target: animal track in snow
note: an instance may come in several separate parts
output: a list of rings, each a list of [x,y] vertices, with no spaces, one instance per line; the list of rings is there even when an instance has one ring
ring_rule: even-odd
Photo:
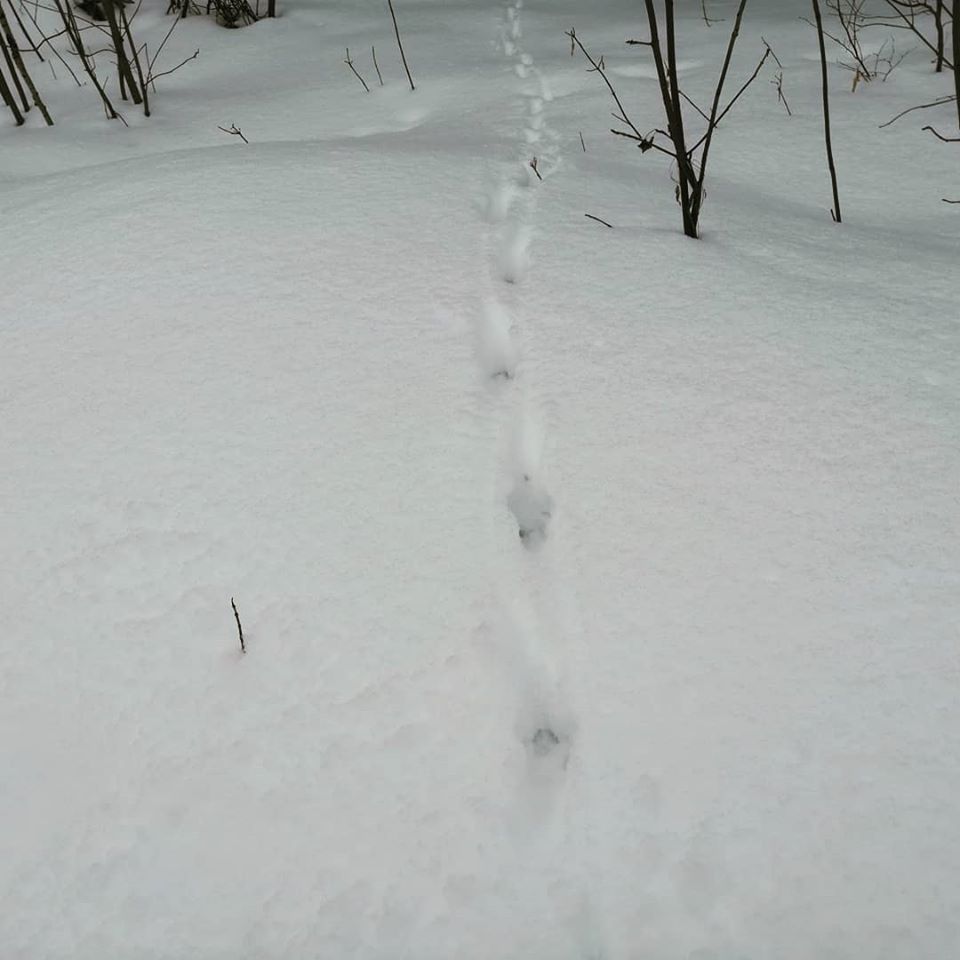
[[[512,334],[512,319],[506,309],[497,301],[491,298],[484,304],[477,331],[477,343],[478,357],[485,373],[492,378],[499,377],[510,379],[514,376],[518,360],[518,350]]]
[[[489,190],[485,198],[483,206],[483,213],[488,222],[499,223],[507,218],[517,191],[516,185],[507,180],[502,180]]]
[[[534,546],[545,538],[554,507],[552,498],[542,484],[527,474],[523,474],[516,482],[507,499],[507,504],[517,523],[519,536],[527,546]]]
[[[531,236],[531,229],[524,224],[519,224],[512,227],[502,243],[498,261],[499,272],[501,279],[510,284],[517,284],[524,279],[529,263],[529,247]]]

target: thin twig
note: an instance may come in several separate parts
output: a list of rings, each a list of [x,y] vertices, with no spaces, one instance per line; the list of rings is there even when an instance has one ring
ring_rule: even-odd
[[[586,213],[585,212],[584,216],[589,219],[596,221],[604,225],[609,228],[613,229],[613,225],[599,217]]]
[[[241,653],[245,653],[245,643],[244,636],[240,619],[235,602],[233,597],[231,597],[231,603],[237,626],[241,651]]]
[[[783,82],[784,70],[783,65],[765,38],[761,37],[762,41],[770,53],[778,67],[778,71],[774,78],[769,82],[777,88],[778,100],[784,107],[788,115],[792,117],[792,111],[783,90]]]
[[[412,91],[416,90],[407,61],[402,42],[395,12],[392,0],[387,0],[390,13],[392,18],[399,49],[404,68]]]
[[[706,0],[701,0],[702,17],[707,27],[712,27],[713,24],[723,22],[723,20],[711,18],[708,15],[706,7]]]
[[[347,46],[346,51],[346,58],[344,62],[361,83],[364,89],[367,93],[371,92],[366,82],[356,69],[352,60],[350,57],[349,49]]]
[[[542,183],[543,177],[540,173],[538,168],[539,166],[537,157],[533,157],[529,163],[530,168],[533,170],[537,177]]]
[[[235,124],[231,124],[231,128],[229,129],[218,125],[218,129],[230,135],[239,136],[244,143],[249,145],[249,142],[242,132]]]
[[[380,69],[378,63],[375,50],[375,46],[371,46],[372,57],[373,61],[378,78],[380,86],[383,87],[384,83]]]
[[[171,74],[189,62],[197,58],[200,52],[199,47],[192,55],[186,58],[174,67],[157,74],[150,75],[147,80],[151,83],[157,79]]]
[[[710,119],[706,113],[685,93],[680,89],[680,96],[689,103],[700,116],[709,123]]]
[[[578,131],[581,144],[583,152],[585,153],[587,152],[583,135],[582,131]]]
[[[886,122],[880,125],[880,129],[886,128],[904,116],[917,110],[925,109],[953,102],[957,99],[955,95],[944,97],[931,102],[918,105],[905,109]]]
[[[175,17],[171,26],[152,58],[148,60],[148,80],[154,79],[153,70],[155,64],[163,49],[177,25],[180,21],[181,17]],[[184,0],[184,4],[188,1]]]
[[[618,118],[622,122],[636,135],[632,138],[644,143],[647,139],[629,118],[623,105],[617,93],[600,62],[596,61],[585,48],[576,33],[573,27],[565,34],[571,39],[571,48],[575,46],[579,48],[593,68],[591,72],[597,72],[604,81],[620,112]]]
[[[45,59],[40,52],[39,46],[36,44],[27,30],[20,16],[15,3],[11,0],[10,7],[12,13],[23,35],[36,55],[43,63]]]
[[[827,64],[820,6],[818,0],[812,0],[812,4],[816,21],[819,47],[821,59],[821,72],[825,143],[833,194],[834,206],[830,213],[835,223],[842,222],[838,190],[837,177],[832,148],[829,102]]]

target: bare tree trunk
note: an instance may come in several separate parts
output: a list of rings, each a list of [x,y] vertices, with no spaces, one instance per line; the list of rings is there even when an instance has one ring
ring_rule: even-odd
[[[129,89],[133,102],[138,105],[142,103],[142,97],[136,83],[124,45],[123,37],[116,12],[115,4],[118,0],[103,0],[103,7],[108,23],[117,61],[118,74],[122,98],[126,99],[125,91]]]
[[[934,12],[936,31],[937,36],[936,45],[936,64],[935,69],[937,73],[942,72],[944,64],[944,27],[943,23],[944,5],[944,0],[936,0],[936,4]]]
[[[87,75],[90,79],[98,93],[104,106],[108,119],[119,119],[126,124],[122,116],[116,111],[108,97],[97,75],[84,46],[81,34],[69,0],[53,0],[64,24],[67,35]]]
[[[679,186],[684,230],[685,235],[692,238],[697,238],[697,223],[692,214],[694,193],[696,189],[695,178],[692,174],[692,164],[687,152],[678,78],[676,48],[674,0],[665,0],[665,24],[667,44],[667,61],[666,65],[672,111],[669,132],[676,148]]]
[[[126,40],[129,44],[137,74],[140,89],[142,93],[144,112],[145,117],[150,117],[150,111],[148,91],[141,64],[132,35],[129,22],[125,10],[125,5],[121,0],[120,7],[120,18]]]
[[[30,91],[34,104],[39,110],[48,126],[53,126],[53,121],[32,79],[20,54],[19,48],[14,37],[1,2],[0,4],[0,26],[10,47],[10,54],[24,82]]]
[[[685,235],[692,238],[697,238],[696,222],[690,217],[690,190],[693,179],[689,176],[690,162],[686,149],[685,137],[677,77],[673,0],[665,0],[665,26],[667,38],[667,58],[665,63],[660,38],[659,27],[654,0],[645,0],[645,4],[651,37],[650,44],[654,59],[670,138],[673,143],[677,168],[677,193],[682,212],[683,227]]]
[[[28,112],[31,107],[19,78],[11,53],[11,47],[16,46],[13,37],[4,30],[0,35],[0,49],[15,90],[19,97],[23,112]],[[0,9],[0,17],[4,16]]]
[[[17,103],[14,95],[8,84],[6,79],[3,74],[2,68],[0,68],[0,97],[13,114],[17,127],[24,123],[24,117]]]
[[[952,37],[953,59],[954,78],[958,113],[958,126],[960,126],[960,0],[954,0],[952,14]]]
[[[829,102],[827,62],[821,12],[819,0],[812,0],[821,57],[822,93],[826,150],[831,178],[834,204],[831,214],[836,223],[842,222],[835,165],[832,148]],[[955,0],[959,4],[960,0]]]

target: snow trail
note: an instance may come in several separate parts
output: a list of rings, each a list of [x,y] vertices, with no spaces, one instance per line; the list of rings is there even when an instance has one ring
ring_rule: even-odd
[[[488,196],[486,212],[491,292],[481,310],[478,354],[484,375],[496,380],[491,398],[500,419],[500,456],[497,464],[498,514],[510,516],[502,535],[514,540],[502,553],[511,560],[495,571],[495,594],[504,626],[503,648],[498,651],[516,696],[515,735],[525,751],[526,771],[513,815],[514,833],[533,876],[553,877],[545,914],[566,933],[577,957],[596,957],[604,955],[589,884],[581,865],[591,861],[587,784],[577,746],[579,723],[570,665],[585,663],[587,655],[576,587],[578,577],[568,527],[554,519],[562,509],[550,487],[549,403],[536,384],[536,341],[523,288],[530,271],[534,269],[538,195],[561,165],[559,137],[551,127],[545,107],[552,99],[548,83],[523,45],[522,0],[506,0],[499,24],[499,45],[519,82],[520,125],[510,130],[516,152]]]

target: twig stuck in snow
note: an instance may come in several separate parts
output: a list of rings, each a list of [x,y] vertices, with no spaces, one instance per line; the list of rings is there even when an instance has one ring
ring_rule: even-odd
[[[357,71],[351,58],[350,57],[349,48],[346,48],[346,58],[344,62],[361,83],[364,89],[367,93],[371,92],[365,80]]]
[[[380,69],[378,63],[375,50],[375,46],[371,46],[372,57],[373,61],[378,78],[380,86],[383,87],[384,83]]]
[[[596,216],[586,213],[585,212],[584,216],[589,219],[596,221],[608,227],[609,228],[613,229],[613,225],[606,221]]]
[[[245,144],[249,144],[249,142],[242,132],[234,123],[229,129],[218,125],[218,129],[228,134],[240,137]]]
[[[822,98],[824,122],[825,143],[833,195],[834,205],[830,212],[835,223],[842,222],[838,192],[837,177],[832,148],[829,101],[827,64],[821,12],[819,0],[812,0],[812,4],[815,18],[819,45],[821,64]]]
[[[402,42],[395,12],[392,0],[387,0],[390,13],[392,18],[399,49],[404,68],[412,91],[416,90],[407,61]]]
[[[706,6],[706,0],[701,0],[702,19],[707,27],[711,27],[715,23],[720,23],[724,21],[721,19],[716,19],[709,17]]]
[[[539,165],[537,157],[533,157],[529,162],[529,166],[537,176],[538,180],[543,181],[543,177],[540,173],[538,167]]]
[[[237,626],[241,651],[241,653],[245,653],[245,643],[242,626],[235,602],[233,597],[231,597],[231,603]]]
[[[761,39],[770,53],[777,65],[778,71],[774,78],[769,81],[776,88],[778,96],[778,100],[784,107],[788,115],[792,117],[792,112],[788,102],[783,91],[783,65],[767,41],[761,37]]]

